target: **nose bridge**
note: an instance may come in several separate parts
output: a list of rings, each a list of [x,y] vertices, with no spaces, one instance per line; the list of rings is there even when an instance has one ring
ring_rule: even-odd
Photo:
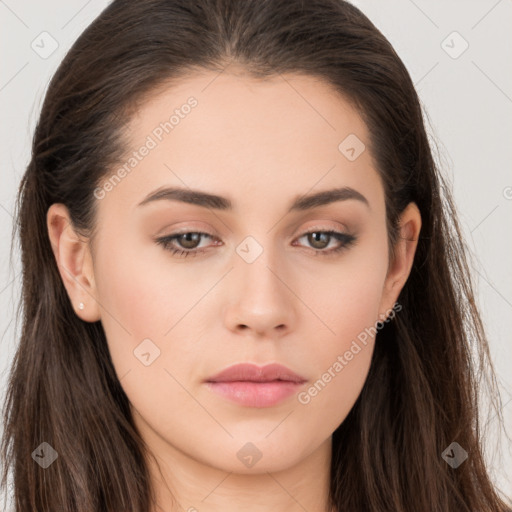
[[[277,248],[272,246],[272,236],[260,235],[258,240],[255,236],[248,236],[242,240],[236,248],[237,256],[235,260],[234,278],[237,283],[230,301],[230,313],[227,319],[231,328],[243,327],[262,333],[270,331],[276,328],[290,327],[294,314],[293,294],[285,285],[286,277],[283,273],[282,259]]]

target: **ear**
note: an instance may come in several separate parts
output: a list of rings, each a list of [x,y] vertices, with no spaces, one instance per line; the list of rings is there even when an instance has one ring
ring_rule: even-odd
[[[53,203],[47,211],[47,226],[51,245],[62,280],[77,315],[83,320],[89,322],[94,322],[100,320],[100,312],[94,278],[92,259],[88,241],[77,234],[73,228],[67,207],[60,203]],[[84,305],[83,309],[79,308],[80,302]]]
[[[398,239],[395,246],[395,255],[393,260],[389,262],[388,270],[383,289],[379,313],[380,319],[385,319],[396,302],[400,293],[408,278],[411,270],[421,227],[421,215],[416,203],[410,202],[402,213],[399,220],[400,232]]]

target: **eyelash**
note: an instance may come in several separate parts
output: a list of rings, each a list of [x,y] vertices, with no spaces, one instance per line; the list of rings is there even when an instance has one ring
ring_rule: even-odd
[[[354,245],[357,240],[355,236],[341,232],[330,230],[325,231],[319,230],[314,230],[305,233],[298,238],[299,239],[314,233],[319,233],[328,235],[343,243],[341,246],[328,250],[321,250],[313,249],[316,255],[321,255],[326,257],[333,256]],[[177,257],[187,257],[189,254],[195,256],[198,254],[203,253],[208,249],[192,249],[188,250],[178,249],[174,246],[171,245],[172,241],[183,235],[192,234],[205,235],[210,238],[214,238],[215,237],[203,232],[190,231],[155,239],[157,243]]]

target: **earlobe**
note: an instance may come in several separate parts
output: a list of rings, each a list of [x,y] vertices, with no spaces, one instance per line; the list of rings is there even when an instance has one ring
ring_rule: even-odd
[[[380,314],[385,315],[393,306],[396,302],[400,293],[408,278],[412,267],[419,237],[421,229],[421,214],[416,204],[412,202],[407,205],[400,217],[400,233],[395,248],[393,261],[390,262],[384,286],[381,303]]]
[[[86,239],[79,236],[73,228],[67,207],[59,202],[50,206],[47,213],[47,228],[52,249],[60,275],[76,314],[85,321],[94,322],[100,320],[100,313],[98,303],[96,299],[96,292],[92,262],[89,246]]]

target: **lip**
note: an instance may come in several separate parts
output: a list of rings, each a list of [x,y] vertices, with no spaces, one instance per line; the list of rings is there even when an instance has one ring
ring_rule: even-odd
[[[249,363],[234,365],[209,378],[205,382],[209,389],[232,401],[248,407],[268,407],[276,405],[299,390],[306,380],[285,366],[275,363],[266,365],[262,367]]]

